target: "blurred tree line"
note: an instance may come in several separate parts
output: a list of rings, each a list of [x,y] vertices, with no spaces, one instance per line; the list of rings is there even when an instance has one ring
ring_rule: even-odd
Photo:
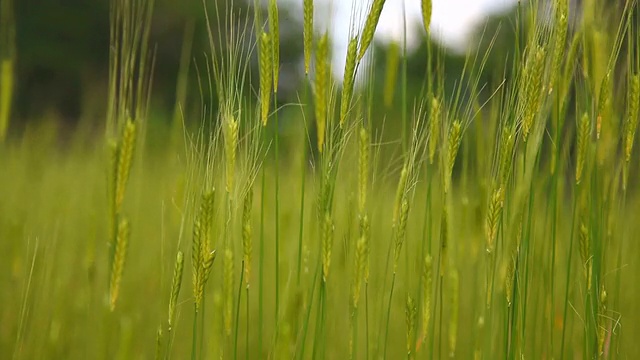
[[[15,0],[16,46],[16,83],[11,125],[17,131],[29,121],[52,117],[65,126],[74,127],[82,120],[98,128],[103,124],[107,94],[109,35],[109,0]],[[183,108],[196,110],[201,107],[196,78],[196,67],[202,76],[206,76],[205,57],[210,51],[206,34],[203,2],[199,0],[156,0],[151,37],[151,42],[156,54],[152,108],[157,120],[170,123],[176,99],[176,82],[178,77],[182,47],[189,24],[194,24],[187,102]],[[484,27],[477,29],[477,37],[470,41],[475,50],[483,53],[493,38],[494,44],[486,66],[480,75],[481,83],[493,88],[500,82],[505,69],[513,65],[514,58],[515,24],[516,9],[489,20]],[[297,91],[303,88],[301,11],[298,6],[290,8],[283,5],[280,10],[281,36],[281,88],[278,94],[281,103],[299,102]],[[430,45],[435,53],[440,54],[440,64],[444,65],[444,94],[450,94],[464,67],[464,56],[449,53],[431,40]],[[426,57],[427,41],[407,58],[409,94],[418,94],[426,76]],[[385,61],[392,46],[377,43],[376,47],[376,72],[375,93],[382,96],[384,85]],[[234,0],[235,11],[253,19],[251,1]],[[207,0],[207,7],[212,20],[216,22],[215,7],[223,9],[228,0]],[[257,81],[257,60],[253,51],[251,64],[253,79]],[[246,34],[249,39],[244,44],[253,44],[254,30],[249,22]],[[610,6],[620,7],[625,1],[607,1]],[[574,1],[572,11],[577,9],[578,3]]]
[[[109,38],[109,0],[15,0],[16,46],[16,75],[15,98],[10,125],[17,130],[30,121],[53,117],[66,126],[76,126],[81,119],[101,126],[104,122],[107,93]],[[166,113],[166,121],[170,120],[176,97],[176,83],[179,71],[181,53],[186,31],[193,25],[189,83],[189,99],[201,106],[195,71],[197,66],[202,76],[206,77],[206,58],[210,53],[209,44],[206,33],[203,2],[199,0],[174,1],[170,0],[156,0],[151,32],[151,45],[155,51],[155,65],[152,107],[157,115]],[[288,15],[288,9],[282,7],[280,19],[283,31],[281,43],[282,76],[288,80],[283,85],[283,96],[289,96],[286,90],[296,88],[295,82],[301,82],[301,75],[296,67],[302,56],[302,39],[297,39],[303,28],[296,16]],[[215,7],[223,9],[227,0],[207,0],[207,9],[216,29]],[[253,18],[251,6],[246,2],[235,0],[233,9],[239,14],[249,14],[249,20]],[[248,23],[246,35],[252,41],[254,36],[252,24]],[[252,64],[257,67],[254,53]]]

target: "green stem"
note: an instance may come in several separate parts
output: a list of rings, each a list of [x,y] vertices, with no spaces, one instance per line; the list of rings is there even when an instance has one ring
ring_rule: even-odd
[[[297,285],[300,286],[301,270],[302,246],[304,230],[304,218],[305,196],[306,169],[307,163],[306,130],[306,123],[305,125],[305,141],[303,141],[302,154],[301,174],[300,205],[299,230],[298,243],[297,266]],[[303,106],[306,107],[308,100],[308,78],[304,85]],[[305,111],[303,107],[303,119],[306,119]]]
[[[324,309],[326,300],[325,299],[325,282],[321,280],[320,289],[320,297],[317,317],[316,318],[317,323],[316,324],[316,334],[313,349],[312,355],[312,359],[315,360],[317,355],[318,349],[323,346],[321,344],[319,347],[318,343],[322,343],[324,336],[323,337],[324,329]]]
[[[564,349],[566,329],[567,328],[566,324],[568,311],[569,287],[571,276],[571,263],[573,251],[573,245],[574,231],[576,218],[577,198],[577,194],[575,194],[573,204],[571,229],[570,233],[569,244],[569,250],[567,263],[565,291],[563,317],[563,328],[562,332],[561,341],[560,359],[564,359]]]
[[[193,319],[192,336],[191,360],[195,360],[197,356],[197,334],[198,336],[197,328],[197,324],[198,314],[197,307],[194,303],[194,315]]]
[[[390,318],[391,304],[394,291],[396,275],[395,270],[392,276],[392,277],[392,279],[391,288],[389,296],[388,304],[387,309],[386,326],[384,343],[384,347],[383,358],[386,359],[388,341],[389,325]]]
[[[262,166],[261,193],[261,203],[260,226],[260,241],[259,264],[259,294],[258,335],[258,354],[262,354],[263,334],[263,327],[264,311],[263,307],[264,285],[264,226],[265,204],[266,181],[265,168],[264,163]],[[263,143],[266,143],[266,131],[263,127],[262,131],[263,133]]]
[[[318,275],[320,272],[320,263],[319,261],[317,265],[311,290],[310,302],[307,309],[307,312],[303,326],[302,340],[300,340],[301,346],[300,354],[299,359],[304,359],[305,347],[307,331],[308,331],[308,326],[311,315],[311,310],[313,306],[315,291]]]
[[[245,341],[245,360],[249,360],[250,356],[249,339],[250,330],[249,332],[250,326],[250,304],[249,287],[247,284],[246,289],[246,320]]]
[[[279,127],[277,103],[277,92],[274,92],[274,102],[275,134],[275,209],[275,264],[275,307],[276,329],[276,340],[278,335],[279,311],[279,299],[280,295],[279,290],[279,232],[279,161]]]
[[[205,294],[203,291],[202,298],[202,306],[201,319],[201,323],[200,325],[201,329],[200,334],[201,332],[199,347],[199,358],[202,359],[203,353],[204,344],[205,330]]]
[[[366,282],[365,285],[365,327],[366,333],[365,338],[366,350],[365,348],[366,354],[366,355],[365,359],[369,360],[369,317],[368,315],[369,311],[368,290],[368,282]]]
[[[238,291],[238,297],[236,305],[235,327],[234,344],[234,360],[237,360],[238,341],[239,319],[240,309],[240,305],[242,293],[243,280],[244,272],[244,261],[242,261],[239,286]],[[247,330],[248,332],[248,327]]]
[[[358,309],[357,307],[352,311],[354,311],[352,315],[351,314],[352,328],[352,352],[350,358],[353,359],[357,359],[357,351],[358,345],[357,347],[358,341],[357,342],[358,336]]]

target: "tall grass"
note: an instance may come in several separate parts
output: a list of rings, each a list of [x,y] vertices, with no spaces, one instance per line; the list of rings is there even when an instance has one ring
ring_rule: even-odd
[[[253,15],[240,12],[229,2],[203,3],[209,48],[207,54],[190,54],[192,25],[187,24],[174,117],[186,125],[172,128],[166,151],[149,151],[147,128],[156,126],[149,115],[154,59],[149,42],[154,2],[147,0],[112,0],[110,73],[104,138],[88,149],[80,147],[85,132],[72,137],[72,151],[60,151],[45,127],[0,147],[0,236],[0,304],[0,358],[315,358],[586,358],[609,359],[640,357],[635,338],[640,335],[638,241],[640,201],[637,135],[639,100],[638,4],[634,1],[610,8],[589,0],[581,13],[566,0],[554,0],[549,8],[521,3],[513,30],[517,34],[500,73],[489,66],[497,34],[486,49],[470,49],[454,87],[446,87],[444,78],[450,75],[443,51],[427,45],[427,73],[419,91],[410,87],[410,61],[406,41],[389,46],[385,74],[377,74],[375,32],[386,2],[377,0],[353,9],[342,83],[333,77],[329,31],[313,26],[313,1],[301,1],[304,76],[298,104],[282,104],[278,92],[279,75],[289,65],[280,62],[279,3],[256,1]],[[190,62],[197,73],[201,110],[194,112],[179,110],[185,99]],[[430,34],[431,1],[422,1],[423,33]],[[193,281],[184,281],[185,265]]]

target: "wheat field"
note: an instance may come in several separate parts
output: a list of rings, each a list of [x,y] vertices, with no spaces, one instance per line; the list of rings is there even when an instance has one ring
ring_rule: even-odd
[[[0,359],[443,359],[632,359],[640,357],[640,292],[636,282],[640,279],[640,156],[635,135],[640,115],[640,24],[637,1],[585,1],[580,10],[568,0],[522,2],[515,22],[504,26],[516,36],[498,68],[488,64],[495,38],[486,32],[487,48],[469,50],[454,88],[444,86],[448,73],[444,50],[426,45],[426,75],[419,89],[408,86],[407,43],[393,44],[383,65],[375,62],[374,36],[385,0],[373,0],[353,10],[343,79],[333,76],[330,33],[315,19],[313,0],[300,0],[304,81],[296,103],[280,103],[281,76],[279,15],[283,6],[274,0],[254,1],[252,13],[234,11],[233,0],[203,3],[209,47],[207,54],[191,54],[198,68],[199,110],[183,110],[180,92],[170,128],[157,124],[153,110],[154,46],[149,40],[154,0],[111,0],[108,98],[99,133],[79,129],[57,140],[63,130],[53,122],[36,123],[18,136],[9,134],[14,69],[21,59],[10,54],[2,57],[0,116]],[[11,0],[3,0],[2,35],[12,34]],[[422,34],[429,36],[432,3],[422,0]],[[192,80],[181,67],[177,81]]]

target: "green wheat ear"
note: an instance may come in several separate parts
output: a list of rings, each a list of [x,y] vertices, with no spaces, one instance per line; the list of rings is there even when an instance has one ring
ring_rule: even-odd
[[[510,308],[512,304],[513,298],[513,288],[515,277],[515,255],[508,259],[506,275],[505,280],[505,292],[507,307]]]
[[[304,51],[304,62],[305,74],[309,74],[310,68],[312,48],[313,46],[313,19],[314,7],[313,0],[303,0],[303,35],[304,39],[303,43]]]
[[[196,309],[198,309],[204,292],[204,288],[212,265],[215,258],[216,251],[209,250],[210,244],[210,229],[213,223],[214,191],[210,191],[202,195],[199,210],[195,218],[193,228],[192,253],[192,266],[193,282],[194,298]]]
[[[231,248],[227,248],[224,250],[223,265],[223,282],[224,280],[223,288],[224,292],[223,305],[223,319],[225,332],[227,336],[231,335],[233,319],[233,302],[234,268],[234,255]]]
[[[242,225],[242,239],[243,247],[244,269],[245,274],[244,279],[246,286],[248,287],[250,283],[251,273],[252,247],[252,234],[251,217],[253,202],[253,190],[249,188],[243,202]]]
[[[332,218],[330,212],[326,209],[324,216],[322,224],[322,237],[321,241],[322,249],[322,279],[325,284],[328,278],[332,252],[333,240],[334,227]]]
[[[328,88],[329,67],[328,50],[329,52],[328,34],[326,33],[319,39],[316,55],[315,64],[316,68],[315,91],[316,129],[317,127],[317,141],[318,151],[322,152],[324,148],[327,114],[327,105],[329,86]]]
[[[587,291],[591,290],[592,269],[591,254],[589,240],[589,230],[587,226],[587,222],[582,218],[579,227],[579,236],[580,256],[584,272],[585,280],[587,287]]]
[[[433,164],[440,134],[441,114],[441,106],[439,100],[434,96],[431,101],[431,109],[429,123],[428,153],[429,163]]]
[[[560,72],[567,38],[568,22],[568,11],[569,9],[568,0],[554,0],[554,24],[553,28],[554,30],[551,60],[551,69],[549,85],[549,94],[553,91],[557,77]]]
[[[575,180],[576,180],[576,184],[580,184],[582,178],[584,166],[586,161],[587,153],[590,141],[591,133],[591,123],[589,115],[585,112],[580,119],[578,124],[577,145],[577,160]]]
[[[526,100],[523,117],[522,126],[522,130],[523,142],[526,142],[535,120],[538,115],[538,112],[541,105],[543,91],[542,91],[544,71],[545,55],[544,47],[538,46],[535,51],[527,61],[526,71],[525,75],[526,81]]]
[[[505,192],[503,187],[499,187],[494,191],[490,201],[485,224],[486,244],[487,253],[493,254],[499,223],[504,205]]]
[[[373,2],[366,19],[362,34],[361,33],[359,50],[357,59],[359,63],[364,56],[373,39],[374,34],[385,2],[385,0],[373,0]]]
[[[399,260],[401,251],[406,235],[406,230],[408,218],[409,210],[409,203],[405,196],[402,202],[400,209],[400,213],[396,229],[395,230],[395,239],[394,262],[394,273],[397,273],[397,268],[399,264]]]
[[[273,73],[272,67],[271,40],[270,35],[263,31],[260,38],[259,51],[259,62],[260,84],[261,121],[263,126],[266,126],[269,113],[270,103],[271,88]]]
[[[271,53],[273,76],[273,90],[276,94],[278,89],[279,71],[279,66],[280,58],[279,54],[280,50],[279,41],[280,34],[279,29],[279,20],[277,2],[276,0],[269,0],[268,10],[269,30],[271,37]]]
[[[356,246],[355,257],[354,276],[352,288],[352,307],[357,310],[358,307],[362,280],[364,275],[367,250],[367,244],[366,235],[362,235],[357,239]]]
[[[238,122],[232,115],[228,115],[225,123],[224,140],[225,144],[226,170],[225,168],[226,176],[226,191],[231,194],[233,190],[234,181],[235,167],[238,138]]]
[[[347,50],[343,81],[343,85],[341,101],[340,122],[340,127],[342,128],[346,120],[350,108],[354,84],[356,65],[356,56],[358,41],[356,37],[353,37],[349,42]]]
[[[137,131],[135,122],[130,119],[128,119],[124,125],[122,135],[118,149],[119,150],[117,164],[115,199],[115,204],[116,212],[120,212],[124,198],[127,184],[129,177],[132,162],[136,140],[136,135]]]
[[[449,131],[448,141],[447,164],[445,182],[445,193],[447,193],[451,185],[451,181],[453,169],[459,148],[461,143],[462,135],[462,126],[460,121],[456,119],[452,124]]]
[[[407,330],[406,343],[406,349],[409,359],[412,358],[413,345],[415,342],[415,335],[416,323],[417,307],[415,301],[411,295],[407,294],[406,300],[405,313]]]
[[[432,1],[430,0],[422,0],[421,3],[421,11],[424,28],[427,34],[431,33],[430,32],[430,26],[432,14]]]
[[[500,141],[500,155],[499,178],[501,187],[505,187],[511,171],[512,162],[513,158],[513,151],[515,143],[516,129],[514,125],[505,125],[502,130]]]
[[[625,146],[624,144],[625,152],[625,161],[630,162],[633,146],[635,135],[637,128],[639,119],[640,99],[640,75],[636,73],[630,77],[628,93],[627,108],[628,108],[624,134]]]
[[[170,299],[169,303],[168,318],[168,332],[172,331],[174,323],[177,304],[178,298],[180,291],[182,282],[182,278],[184,265],[184,255],[182,251],[178,251],[174,268]]]
[[[118,225],[115,247],[111,270],[110,285],[110,307],[111,311],[114,311],[119,294],[121,280],[125,262],[129,239],[129,235],[130,231],[129,226],[129,221],[123,217],[120,221]]]

